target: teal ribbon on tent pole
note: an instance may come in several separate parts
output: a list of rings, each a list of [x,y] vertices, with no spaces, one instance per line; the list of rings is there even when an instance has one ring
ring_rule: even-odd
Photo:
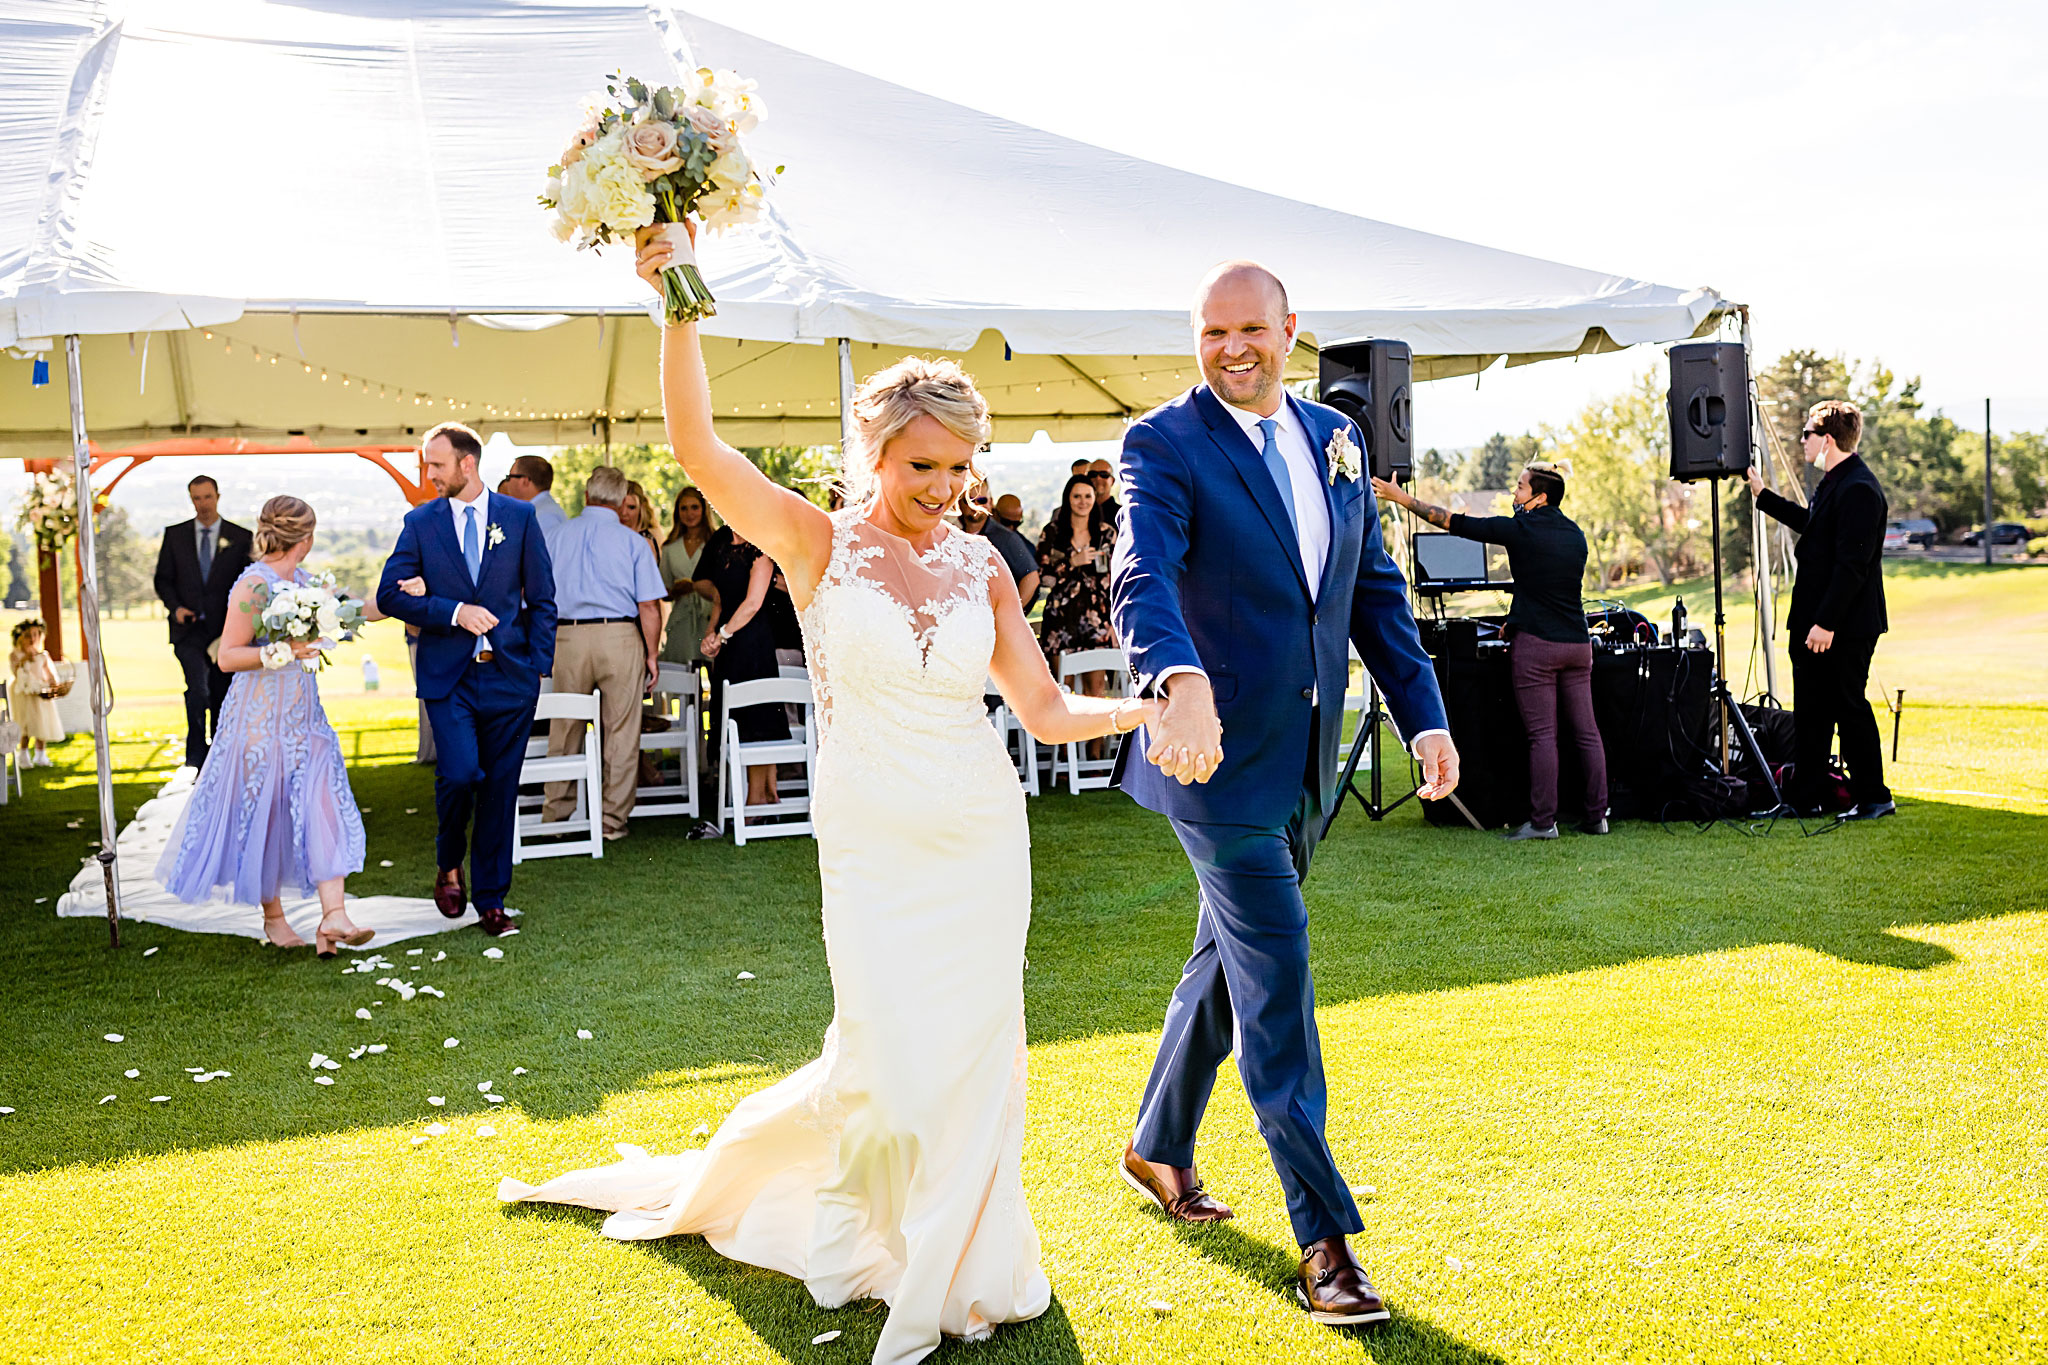
[[[80,544],[79,598],[82,634],[87,658],[90,703],[94,725],[97,791],[101,834],[97,859],[103,872],[111,947],[120,948],[120,926],[117,894],[116,829],[113,804],[106,698],[106,675],[100,629],[90,450],[85,422],[79,335],[69,334],[65,340]]]

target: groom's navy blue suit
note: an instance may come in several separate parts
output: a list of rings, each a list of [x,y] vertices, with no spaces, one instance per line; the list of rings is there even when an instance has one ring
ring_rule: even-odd
[[[437,859],[440,870],[458,869],[469,852],[471,901],[479,908],[502,908],[509,885],[519,775],[543,677],[552,670],[557,616],[551,562],[537,517],[527,502],[485,491],[477,501],[483,523],[478,574],[472,577],[449,498],[434,499],[409,511],[384,570],[376,601],[384,613],[420,628],[415,690],[425,704],[436,747]],[[488,634],[491,659],[478,662],[479,638],[452,622],[458,605],[481,605],[498,619]],[[398,591],[396,584],[413,575],[425,578],[427,595],[414,598]]]
[[[1192,1167],[1195,1137],[1219,1064],[1236,1049],[1243,1082],[1278,1171],[1299,1245],[1362,1229],[1357,1209],[1325,1139],[1326,1089],[1313,1008],[1302,882],[1336,788],[1349,641],[1357,646],[1404,737],[1446,727],[1443,704],[1406,598],[1406,584],[1384,550],[1373,498],[1363,480],[1329,477],[1327,446],[1340,429],[1362,453],[1359,430],[1334,409],[1288,397],[1316,455],[1328,504],[1331,540],[1320,583],[1309,583],[1292,519],[1259,449],[1205,385],[1155,410],[1126,431],[1119,463],[1123,507],[1112,572],[1114,622],[1139,688],[1150,692],[1168,669],[1192,667],[1209,676],[1222,725],[1224,765],[1207,784],[1182,785],[1143,759],[1144,735],[1126,745],[1120,784],[1139,804],[1168,816],[1198,875],[1201,902],[1194,948],[1168,1009],[1160,1050],[1141,1107],[1134,1147],[1148,1161]]]

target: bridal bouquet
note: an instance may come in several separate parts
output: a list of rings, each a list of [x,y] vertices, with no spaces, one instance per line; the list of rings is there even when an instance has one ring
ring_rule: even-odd
[[[333,574],[322,574],[308,584],[280,585],[247,606],[258,615],[255,636],[265,670],[277,670],[297,662],[308,672],[316,671],[327,662],[325,651],[356,636],[364,622],[362,603],[337,590]],[[294,659],[293,643],[309,643],[321,652],[303,660]]]
[[[753,221],[763,206],[763,179],[742,146],[741,137],[755,127],[764,113],[753,83],[728,70],[700,68],[680,86],[651,88],[637,79],[616,75],[605,89],[618,106],[591,104],[584,123],[550,173],[540,204],[557,212],[552,227],[559,240],[576,242],[579,249],[632,239],[637,229],[659,223],[675,255],[661,275],[666,315],[671,325],[715,315],[715,302],[699,271],[683,220],[694,211],[712,232]]]

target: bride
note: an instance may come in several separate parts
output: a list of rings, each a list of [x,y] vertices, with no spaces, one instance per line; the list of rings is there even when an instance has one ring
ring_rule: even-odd
[[[801,1278],[821,1307],[876,1297],[891,1309],[873,1355],[877,1364],[922,1360],[946,1335],[975,1339],[1045,1311],[1051,1298],[1020,1176],[1026,1060],[1021,973],[1031,904],[1028,831],[1021,786],[982,701],[988,677],[1040,742],[1069,743],[1156,722],[1155,702],[1069,695],[1056,687],[993,543],[944,522],[977,474],[973,455],[991,434],[986,402],[954,363],[909,358],[871,377],[855,396],[844,474],[850,505],[831,514],[769,480],[713,432],[709,387],[695,325],[666,328],[661,362],[668,434],[676,457],[723,518],[781,566],[800,612],[821,727],[813,805],[835,1012],[818,1060],[738,1104],[704,1150],[657,1158],[622,1144],[623,1162],[530,1186],[506,1179],[498,1196],[611,1209],[604,1234],[626,1240],[699,1233],[722,1255]],[[653,286],[671,248],[643,231],[637,270]]]

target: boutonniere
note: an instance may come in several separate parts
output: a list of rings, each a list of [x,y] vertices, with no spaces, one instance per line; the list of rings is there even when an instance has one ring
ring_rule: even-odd
[[[505,534],[503,528],[498,523],[491,523],[487,526],[486,535],[486,542],[489,547],[495,548],[505,540]]]
[[[1333,485],[1340,476],[1355,482],[1360,478],[1362,470],[1360,451],[1350,438],[1348,428],[1339,428],[1326,446],[1326,455],[1328,468],[1328,481]]]

